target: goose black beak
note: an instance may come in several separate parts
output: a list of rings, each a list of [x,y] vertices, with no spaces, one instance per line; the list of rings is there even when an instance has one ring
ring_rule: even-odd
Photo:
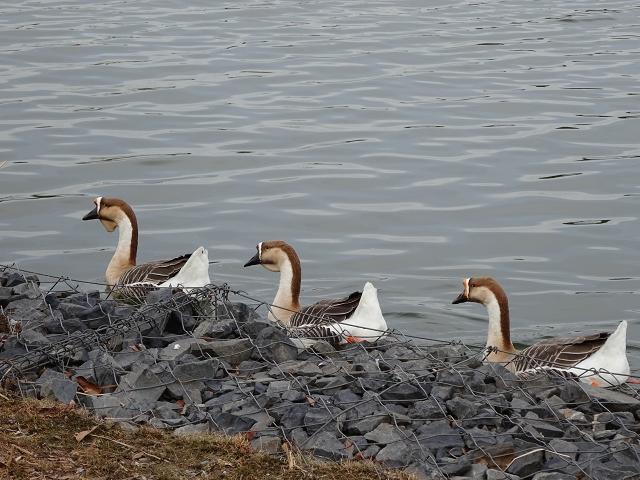
[[[455,304],[464,303],[468,301],[468,299],[465,294],[465,292],[463,292],[455,298],[452,302],[452,304]]]
[[[260,256],[259,253],[256,253],[249,261],[244,264],[244,267],[246,267],[261,264]]]
[[[97,211],[97,207],[93,207],[95,208],[92,210],[83,217],[82,220],[84,221],[86,220],[99,219],[99,216]]]

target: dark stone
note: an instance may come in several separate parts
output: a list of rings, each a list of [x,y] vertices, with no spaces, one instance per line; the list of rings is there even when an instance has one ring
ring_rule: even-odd
[[[130,399],[134,402],[154,402],[158,400],[166,389],[166,387],[160,380],[156,374],[151,371],[149,366],[133,371],[121,377],[120,382],[115,392],[119,394],[124,398]]]
[[[476,403],[470,401],[461,397],[456,397],[446,402],[447,407],[449,411],[455,418],[459,419],[463,419],[475,416],[477,413],[480,406]]]
[[[21,284],[26,283],[27,279],[21,274],[16,272],[10,272],[5,278],[4,286],[9,287],[14,287]]]
[[[521,477],[525,477],[539,472],[542,466],[544,457],[544,450],[535,450],[527,454],[521,454],[511,462],[506,471],[508,473],[517,475]]]
[[[74,317],[65,319],[59,311],[53,310],[51,315],[50,315],[44,319],[44,326],[47,331],[54,334],[72,333],[79,330],[83,330],[87,328],[85,324],[79,319]]]
[[[292,404],[286,408],[286,411],[276,411],[274,408],[270,413],[280,416],[279,421],[282,426],[286,429],[292,429],[305,426],[305,417],[310,408],[309,404],[303,403],[298,404]]]
[[[236,324],[234,320],[219,321],[211,320],[206,320],[198,325],[193,332],[194,337],[199,338],[225,338],[232,335],[236,330]]]
[[[382,423],[390,420],[386,414],[381,414],[379,415],[369,415],[364,418],[346,422],[345,426],[345,430],[347,434],[354,435],[364,435],[372,431],[378,427]]]
[[[544,437],[549,438],[560,438],[564,436],[564,431],[544,421],[545,420],[528,419],[527,424],[532,427],[537,431],[541,433]]]
[[[30,282],[28,283],[23,283],[18,285],[13,288],[13,295],[17,295],[23,297],[21,298],[35,299],[39,298],[43,296],[43,294],[36,284]]]
[[[248,337],[255,340],[261,331],[267,328],[273,328],[274,323],[270,321],[264,321],[258,320],[254,321],[248,322],[242,325],[242,330]]]
[[[493,432],[479,428],[473,427],[475,428],[466,429],[465,432],[468,436],[466,443],[468,447],[472,449],[477,448],[481,448],[498,444],[498,440],[495,432]],[[500,439],[503,443],[505,441],[504,434],[502,434]]]
[[[260,315],[256,312],[256,308],[240,302],[225,302],[222,304],[218,305],[218,309],[216,312],[216,316],[220,318],[229,317],[229,316],[236,320],[240,324],[247,324],[252,323],[261,319]]]
[[[378,444],[384,444],[384,445],[397,442],[406,438],[406,435],[401,432],[397,426],[386,423],[382,423],[372,431],[364,434],[364,437],[371,442]]]
[[[432,388],[431,395],[433,397],[439,401],[445,401],[449,399],[453,396],[453,387],[449,386],[441,385],[437,385]]]
[[[533,476],[532,480],[575,480],[577,476],[556,472],[539,472]]]
[[[226,339],[224,340],[215,340],[211,341],[199,340],[191,343],[190,352],[197,356],[206,358],[207,355],[215,356],[224,360],[232,365],[236,365],[250,358],[253,348],[250,340],[246,339]]]
[[[429,423],[418,428],[417,433],[418,438],[421,445],[427,448],[435,450],[442,448],[464,446],[464,442],[460,433],[457,429],[451,428],[446,420],[441,420]]]
[[[47,368],[35,383],[40,387],[40,395],[43,397],[52,396],[61,403],[68,404],[75,399],[78,385],[75,381],[69,379],[63,374]]]
[[[305,400],[307,396],[303,393],[299,391],[295,390],[288,390],[281,395],[282,400],[284,400],[290,402],[300,402]]]
[[[312,434],[322,429],[333,431],[341,429],[344,418],[344,415],[341,410],[335,407],[316,407],[308,410],[304,418],[304,424],[308,433]]]
[[[51,344],[51,340],[44,335],[40,331],[34,330],[23,330],[19,335],[20,342],[28,347],[37,347]]]
[[[216,430],[222,431],[228,434],[234,434],[249,431],[253,424],[256,423],[255,420],[245,417],[237,416],[226,412],[222,412],[212,417],[213,427]]]
[[[444,405],[442,407],[436,403],[435,399],[429,399],[425,400],[422,400],[415,403],[411,411],[410,415],[412,418],[419,419],[433,420],[442,418],[443,415]]]
[[[380,462],[388,466],[397,468],[407,466],[411,458],[410,450],[406,444],[400,443],[392,443],[385,446],[376,454],[376,461]]]
[[[358,402],[362,400],[361,396],[347,389],[339,391],[335,393],[333,399],[335,404],[343,407],[344,408],[351,406],[353,404]]]
[[[208,359],[206,360],[188,363],[182,363],[176,366],[173,371],[173,374],[176,380],[184,384],[195,382],[201,382],[207,379],[215,377],[216,372],[219,367],[219,361],[216,359]]]
[[[412,403],[416,401],[424,399],[424,394],[420,389],[408,383],[401,383],[391,387],[380,395],[383,399],[398,403],[403,402]]]
[[[298,356],[298,349],[284,331],[275,327],[269,327],[261,330],[258,334],[255,340],[255,344],[258,349],[259,354],[266,360],[271,362],[280,363],[290,360],[295,360]]]
[[[581,385],[578,381],[568,381],[560,388],[560,398],[564,401],[571,404],[582,404],[591,401],[587,395]]]
[[[87,310],[87,306],[79,305],[75,303],[63,302],[58,305],[57,310],[62,314],[65,319],[71,318],[78,317]]]
[[[323,431],[313,436],[305,443],[303,449],[310,451],[317,456],[334,460],[342,460],[350,458],[349,452],[343,443],[336,438],[335,434],[327,431]]]

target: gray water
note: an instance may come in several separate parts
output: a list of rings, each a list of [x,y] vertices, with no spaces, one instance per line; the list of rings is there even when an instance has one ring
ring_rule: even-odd
[[[510,296],[514,339],[524,344],[543,337],[614,327],[622,318],[630,321],[630,353],[637,368],[640,362],[639,232],[640,172],[640,4],[636,1],[346,1],[43,1],[0,5],[0,161],[8,161],[0,171],[0,260],[42,272],[100,281],[117,239],[95,222],[79,221],[97,195],[122,197],[135,207],[141,227],[139,261],[171,257],[205,245],[215,263],[212,277],[270,301],[278,278],[261,268],[242,269],[260,240],[285,239],[297,248],[303,262],[303,302],[347,294],[370,280],[377,286],[389,325],[426,337],[484,342],[486,315],[479,305],[450,305],[466,276],[490,274],[502,282]]]

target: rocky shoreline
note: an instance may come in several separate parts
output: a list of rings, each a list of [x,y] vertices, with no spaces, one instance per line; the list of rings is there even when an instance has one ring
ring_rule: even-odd
[[[0,377],[7,388],[14,388],[26,396],[52,397],[66,404],[74,402],[133,431],[144,424],[173,431],[176,436],[216,431],[246,435],[253,447],[278,455],[285,449],[297,449],[329,460],[368,459],[413,473],[419,478],[525,479],[640,478],[640,394],[628,386],[615,390],[597,389],[581,383],[549,378],[521,381],[499,365],[484,365],[482,350],[457,344],[421,345],[393,333],[375,344],[357,344],[336,349],[321,339],[303,351],[279,328],[245,304],[236,302],[225,288],[212,288],[193,299],[180,292],[158,291],[150,293],[144,305],[136,307],[107,299],[98,291],[44,291],[38,278],[7,269],[0,272]]]

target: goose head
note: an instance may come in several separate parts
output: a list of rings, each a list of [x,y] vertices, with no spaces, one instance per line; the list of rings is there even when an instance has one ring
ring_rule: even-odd
[[[249,261],[244,264],[244,267],[256,265],[261,265],[268,270],[274,272],[280,272],[284,265],[290,265],[295,263],[299,264],[299,260],[295,251],[290,245],[283,241],[279,240],[260,242],[256,247],[257,252]]]
[[[475,278],[465,278],[463,281],[463,291],[451,303],[456,304],[467,302],[473,302],[482,304],[486,306],[496,301],[500,301],[502,298],[506,299],[506,294],[502,288],[496,280],[490,277],[479,277]]]
[[[93,202],[95,207],[81,219],[86,220],[99,219],[105,229],[109,232],[113,232],[122,222],[127,221],[132,225],[137,225],[136,219],[132,209],[127,203],[120,199],[114,198],[96,197]]]

